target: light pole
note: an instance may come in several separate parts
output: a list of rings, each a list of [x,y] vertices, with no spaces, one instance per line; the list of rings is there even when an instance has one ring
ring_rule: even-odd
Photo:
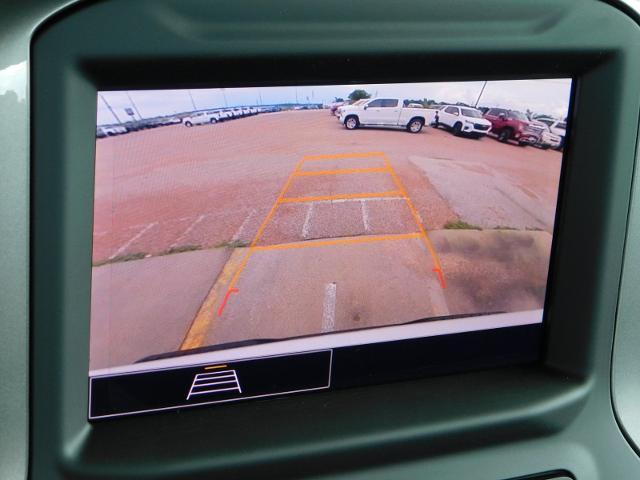
[[[122,124],[121,120],[120,120],[113,109],[103,96],[102,94],[99,94],[99,96],[105,104],[115,118],[119,124]]]
[[[194,111],[198,110],[197,109],[195,102],[191,93],[191,91],[189,88],[188,93],[189,97],[190,97],[193,108]]]
[[[129,100],[135,111],[139,117],[140,120],[142,120],[142,117],[135,103],[131,97],[128,91],[126,91],[126,94]]]
[[[480,92],[474,105],[474,108],[477,108],[478,105],[482,95],[484,91],[487,84],[487,81],[484,81],[483,85]]]

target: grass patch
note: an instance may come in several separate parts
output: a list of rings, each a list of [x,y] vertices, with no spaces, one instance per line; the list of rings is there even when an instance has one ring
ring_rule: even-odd
[[[240,248],[248,246],[248,244],[240,240],[233,240],[229,241],[222,241],[215,245],[215,248]]]
[[[444,225],[444,229],[461,230],[482,230],[482,228],[478,226],[468,223],[462,220],[452,221],[448,222]]]
[[[498,226],[492,228],[495,230],[518,230],[517,228],[509,226],[498,225]]]
[[[201,250],[203,246],[199,245],[187,244],[188,245],[183,245],[172,247],[167,250],[166,251],[161,253],[161,255],[168,255],[186,252],[193,251]]]
[[[144,258],[148,255],[143,252],[136,252],[134,253],[130,253],[121,255],[108,259],[101,260],[92,264],[96,267],[112,263],[126,262],[130,261],[139,260]]]
[[[528,231],[544,231],[544,229],[543,228],[535,227],[526,227],[525,230]]]

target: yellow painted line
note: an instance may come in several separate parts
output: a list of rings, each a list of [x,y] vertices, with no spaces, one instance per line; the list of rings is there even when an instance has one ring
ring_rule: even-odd
[[[352,158],[372,157],[377,156],[384,156],[384,152],[364,152],[360,153],[351,153],[335,154],[313,155],[308,155],[303,157],[303,161],[314,160],[337,159]]]
[[[388,158],[384,154],[384,161],[389,170],[395,185],[401,192],[410,210],[415,222],[419,229],[424,243],[432,258],[435,267],[441,271],[441,265],[434,248],[421,221],[416,209],[407,192],[391,164]]]
[[[237,270],[244,253],[240,249],[236,249],[231,256],[225,265],[222,271],[212,286],[200,307],[179,349],[186,350],[196,348],[202,346],[207,334],[212,327],[218,301],[226,294],[228,281]]]
[[[227,364],[223,365],[210,366],[203,368],[206,370],[210,370],[223,368],[227,368]]]
[[[370,243],[418,238],[422,237],[422,232],[415,232],[413,233],[384,235],[342,238],[320,241],[312,241],[296,242],[284,244],[279,244],[260,246],[256,246],[253,250],[258,251],[283,250],[327,246],[357,244]]]
[[[387,191],[385,192],[362,193],[350,194],[342,194],[322,196],[296,197],[286,197],[281,199],[279,203],[298,203],[333,200],[354,199],[375,198],[397,196],[403,196],[402,192],[398,191]]]
[[[233,289],[238,280],[240,275],[246,266],[255,248],[255,246],[250,247],[247,253],[242,260],[241,264],[240,264],[232,278],[227,290]]]
[[[327,170],[305,171],[296,172],[295,176],[312,176],[335,175],[346,174],[369,173],[389,173],[389,170],[385,167],[376,167],[372,168],[363,168],[341,169]]]

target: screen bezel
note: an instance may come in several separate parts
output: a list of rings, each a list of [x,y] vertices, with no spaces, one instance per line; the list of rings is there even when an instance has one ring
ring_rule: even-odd
[[[207,46],[161,29],[147,17],[145,45],[129,46],[111,36],[117,33],[98,32],[92,41],[68,41],[92,36],[87,31],[110,6],[105,3],[76,11],[60,29],[54,23],[39,31],[33,49],[32,94],[34,109],[32,172],[32,387],[50,401],[33,400],[35,455],[64,458],[68,469],[79,472],[93,464],[98,448],[117,448],[110,440],[130,428],[150,428],[147,418],[132,419],[86,431],[86,388],[88,348],[88,266],[73,261],[80,252],[90,252],[91,192],[85,190],[92,172],[82,161],[92,157],[96,90],[132,86],[131,79],[125,84],[117,77],[124,67],[142,88],[158,87],[158,72],[165,71],[163,85],[201,86],[204,77],[208,86],[216,81],[216,67],[226,71],[230,84],[238,85],[239,73],[282,59],[288,61],[283,73],[307,65],[307,76],[299,75],[295,82],[317,83],[324,80],[304,55],[313,55],[316,66],[328,63],[363,73],[372,59],[376,67],[421,63],[445,75],[428,76],[428,80],[471,80],[467,70],[474,66],[473,78],[523,78],[528,64],[535,64],[540,77],[565,76],[576,77],[576,107],[567,166],[573,156],[581,160],[582,170],[570,169],[562,195],[561,222],[550,279],[554,286],[547,296],[548,312],[546,352],[540,365],[524,369],[512,368],[367,388],[370,406],[391,397],[404,408],[412,406],[411,395],[436,389],[464,394],[454,383],[472,384],[483,379],[491,388],[479,393],[479,404],[470,409],[473,416],[497,410],[512,411],[554,399],[554,406],[518,418],[528,418],[538,426],[525,432],[508,431],[512,438],[535,434],[551,415],[565,409],[575,412],[588,393],[587,380],[593,373],[593,356],[597,354],[592,336],[613,320],[620,269],[636,137],[617,125],[638,117],[631,102],[623,102],[636,78],[628,66],[628,40],[633,37],[625,18],[609,7],[591,5],[590,15],[610,15],[618,31],[610,31],[609,40],[596,40],[579,29],[561,38],[553,28],[529,31],[514,50],[495,52],[490,32],[476,33],[483,43],[470,51],[460,42],[424,43],[417,49],[409,44],[380,45],[376,56],[372,53],[376,42],[364,46],[352,43],[350,49],[327,43],[324,53],[312,39],[301,43],[304,54],[288,45],[240,45],[234,50]],[[299,401],[293,398],[259,406],[239,405],[233,410],[246,418],[255,409],[321,411],[326,401],[334,414],[360,396],[358,389]],[[438,418],[454,422],[469,404],[433,405],[438,416],[422,411],[410,424],[431,425]],[[161,422],[180,430],[212,419],[204,410],[177,418],[165,416]],[[584,125],[614,111],[619,112],[611,121],[611,128],[596,140],[584,135]],[[499,398],[506,387],[538,388],[537,393]],[[384,422],[374,420],[372,425],[352,424],[353,434],[383,428]],[[65,429],[54,438],[40,427],[52,423]],[[399,410],[391,413],[400,425],[409,425],[409,417]],[[153,50],[162,34],[170,36],[164,51]],[[550,12],[560,17],[569,14],[565,3]],[[54,383],[51,373],[63,371],[62,384]],[[583,255],[595,260],[585,267],[577,258]],[[346,426],[350,421],[339,414],[332,420]],[[562,415],[555,428],[560,429],[570,418]],[[385,82],[384,76],[366,76],[369,81]],[[59,448],[47,454],[44,447],[52,442]],[[197,446],[188,446],[190,455],[200,456]],[[99,43],[107,38],[115,41],[106,48]],[[449,25],[450,40],[455,38],[456,27]],[[135,458],[122,451],[124,462]],[[128,32],[125,21],[118,32]],[[522,13],[513,8],[513,20]],[[71,449],[71,445],[83,445],[82,450]],[[409,75],[402,80],[417,80]],[[478,436],[469,435],[468,443]]]

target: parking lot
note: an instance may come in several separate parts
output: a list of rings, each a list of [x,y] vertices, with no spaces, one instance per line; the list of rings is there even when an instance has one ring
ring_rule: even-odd
[[[149,355],[252,339],[270,339],[369,327],[453,315],[537,309],[543,305],[562,153],[500,143],[492,138],[472,139],[457,137],[442,129],[426,128],[418,135],[399,130],[368,129],[346,130],[327,110],[271,112],[235,121],[187,128],[180,124],[97,140],[91,362],[91,369],[131,363]]]

